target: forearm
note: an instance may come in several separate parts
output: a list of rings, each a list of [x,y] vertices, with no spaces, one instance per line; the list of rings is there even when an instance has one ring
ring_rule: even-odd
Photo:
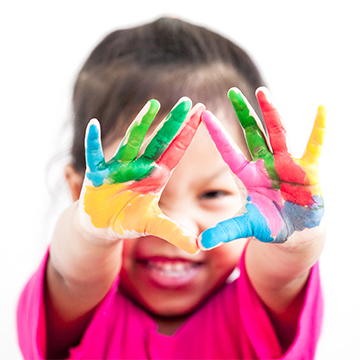
[[[307,229],[301,232],[296,232],[290,237],[288,241],[282,244],[266,244],[255,240],[250,242],[247,248],[245,261],[248,274],[255,289],[266,305],[273,311],[279,313],[284,312],[301,291],[306,283],[310,269],[317,261],[322,251],[324,245],[326,232],[324,221],[321,225],[313,229]]]
[[[120,269],[122,245],[121,240],[111,242],[101,239],[94,238],[82,231],[78,222],[78,203],[76,202],[64,212],[57,223],[50,249],[50,255],[48,263],[46,276],[47,290],[54,308],[64,320],[73,320],[92,309],[107,293]]]

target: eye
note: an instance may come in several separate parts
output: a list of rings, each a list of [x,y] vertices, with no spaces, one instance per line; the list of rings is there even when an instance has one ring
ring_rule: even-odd
[[[206,199],[212,200],[210,199],[215,199],[229,195],[228,192],[220,190],[212,190],[214,191],[210,191],[204,192],[204,193],[200,195],[200,199],[203,200],[208,200]]]

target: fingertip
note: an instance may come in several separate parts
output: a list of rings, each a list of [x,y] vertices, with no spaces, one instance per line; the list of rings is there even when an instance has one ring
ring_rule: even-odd
[[[326,106],[322,105],[319,105],[318,110],[318,114],[324,117],[326,117],[327,113],[327,109]]]
[[[209,118],[210,120],[212,116],[213,118],[213,115],[211,111],[209,110],[205,110],[202,114],[202,119],[205,123],[209,121]]]
[[[236,95],[241,93],[242,92],[238,89],[240,88],[234,87],[233,87],[229,89],[227,94],[229,98],[232,96]]]
[[[88,122],[85,135],[85,145],[88,139],[91,140],[100,137],[100,124],[99,122],[95,117]]]
[[[93,118],[88,122],[87,127],[87,133],[92,126],[96,127],[100,132],[100,123],[97,118]]]
[[[323,105],[320,105],[318,108],[317,115],[315,121],[316,126],[319,128],[321,128],[325,129],[326,125],[327,108]]]
[[[125,136],[123,140],[124,140],[130,137],[132,132],[132,128],[140,126],[140,124],[143,124],[148,130],[148,128],[151,124],[156,116],[160,108],[160,103],[159,101],[155,99],[150,99],[152,100],[148,100],[138,113],[135,118],[130,124],[127,129]]]
[[[161,105],[160,106],[160,102],[156,99],[153,99],[149,100],[147,104],[151,105],[150,106],[148,111],[152,111],[151,112],[156,114],[159,110]],[[145,106],[147,106],[146,104]]]
[[[205,105],[201,103],[197,103],[191,110],[189,114],[189,115],[192,119],[195,115],[196,116],[199,118],[199,122],[201,121],[202,115],[206,109]]]
[[[150,99],[148,102],[152,104],[160,106],[160,102],[156,99]]]
[[[136,117],[134,121],[135,123],[139,124],[146,119],[145,122],[150,123],[152,122],[158,112],[160,108],[160,103],[159,101],[155,99],[151,99],[145,104]],[[129,128],[133,125],[131,124]]]
[[[89,121],[88,126],[89,126],[93,124],[94,124],[100,127],[100,124],[98,119],[97,118],[93,118]]]
[[[202,112],[206,111],[206,107],[205,105],[201,103],[197,103],[193,108],[192,111],[195,113],[204,113]]]
[[[192,106],[192,102],[190,98],[186,96],[184,96],[180,98],[178,102],[175,106],[175,107],[182,106],[184,111],[188,111],[190,110]]]
[[[209,131],[213,131],[216,127],[216,129],[220,127],[221,129],[222,127],[222,125],[215,115],[209,110],[207,110],[203,112],[202,116],[202,120]]]
[[[209,110],[205,110],[203,113],[203,118],[204,116],[207,121],[215,121],[219,123],[220,123],[220,121],[213,112]]]
[[[271,95],[270,92],[267,87],[263,86],[262,86],[258,88],[257,89],[255,93],[256,96],[260,103],[265,101],[268,103],[269,103],[273,104],[273,100]]]
[[[206,108],[202,103],[197,103],[191,110],[189,114],[188,115],[189,119],[187,122],[189,125],[190,123],[193,128],[198,128],[202,120],[202,115]]]
[[[207,230],[205,230],[197,239],[197,244],[198,248],[202,251],[209,251],[223,244],[220,242],[214,241],[214,237],[211,236],[211,231]]]
[[[242,94],[240,90],[236,87],[233,87],[229,89],[228,94],[227,94],[229,99],[233,105],[239,102],[239,97],[242,98]]]
[[[269,92],[268,88],[265,86],[261,86],[257,88],[255,92],[256,96],[259,92],[266,94],[270,93]]]

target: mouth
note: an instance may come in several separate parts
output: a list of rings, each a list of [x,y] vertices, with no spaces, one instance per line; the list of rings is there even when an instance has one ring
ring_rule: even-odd
[[[162,288],[174,289],[180,287],[189,286],[200,272],[204,263],[200,262],[197,262],[181,259],[154,257],[147,259],[140,260],[142,267],[146,272],[151,282],[156,286]]]

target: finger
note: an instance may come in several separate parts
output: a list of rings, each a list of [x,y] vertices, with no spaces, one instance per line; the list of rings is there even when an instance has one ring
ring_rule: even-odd
[[[282,123],[280,115],[274,105],[269,92],[265,87],[260,87],[256,92],[256,94],[264,119],[269,136],[270,142],[272,148],[274,153],[279,152],[288,152],[286,141],[286,132],[284,127]]]
[[[115,156],[115,159],[127,162],[134,160],[137,156],[140,148],[148,130],[151,124],[159,110],[161,104],[156,100],[152,99],[146,104],[129,127],[124,138],[121,143],[119,148]]]
[[[145,149],[144,154],[140,157],[149,161],[156,161],[160,158],[171,142],[180,128],[186,117],[191,107],[191,100],[186,97],[182,97],[176,105],[167,116],[161,124],[161,126]]]
[[[171,143],[162,156],[158,162],[164,165],[171,170],[175,168],[183,156],[186,150],[190,144],[200,124],[201,120],[201,114],[205,111],[205,106],[202,104],[197,104],[191,111],[189,114],[189,119],[181,131]]]
[[[245,135],[249,150],[254,160],[264,157],[265,155],[269,153],[267,142],[262,130],[259,126],[261,123],[252,107],[240,90],[236,88],[231,88],[228,93],[228,96],[232,104],[239,121],[245,132]]]
[[[212,139],[225,162],[227,163],[231,170],[237,176],[243,168],[249,163],[231,137],[217,118],[209,111],[205,111],[202,116],[203,121]]]
[[[151,222],[148,223],[146,230],[146,234],[152,235],[163,239],[167,241],[181,249],[191,254],[196,254],[199,250],[197,243],[197,239],[195,235],[194,235],[166,216],[161,213],[153,218]]]
[[[201,250],[209,250],[236,239],[238,239],[252,236],[251,232],[242,231],[244,230],[240,228],[240,223],[237,218],[231,218],[220,223],[215,226],[204,231],[199,238],[198,245]]]
[[[131,208],[129,214],[129,222],[134,222],[134,225],[130,225],[130,230],[136,228],[136,224],[139,224],[139,221],[134,214],[142,214],[141,224],[144,224],[144,234],[159,237],[171,243],[181,249],[189,253],[194,254],[198,252],[197,239],[194,234],[164,214],[162,212],[158,205],[158,197],[150,193],[145,194],[140,194],[137,198],[132,201]]]
[[[246,206],[247,212],[240,216],[229,219],[219,223],[214,227],[206,230],[200,235],[198,245],[201,250],[209,250],[220,245],[237,239],[244,238],[254,237],[263,242],[273,242],[274,238],[271,235],[271,230],[268,225],[266,218],[262,215],[257,206],[249,202]]]
[[[97,171],[100,164],[104,163],[104,157],[101,142],[100,129],[100,125],[97,119],[91,119],[87,126],[85,138],[85,151],[86,163],[89,170],[91,172]]]
[[[158,205],[159,197],[149,192],[147,193],[133,193],[137,195],[132,198],[127,207],[122,212],[114,223],[114,230],[120,234],[123,230],[128,234],[136,230],[144,235],[151,235],[161,238],[190,253],[194,254],[199,250],[196,243],[196,236],[192,233],[162,213],[162,212]]]
[[[303,155],[302,160],[308,161],[310,163],[316,163],[320,157],[321,152],[324,138],[325,137],[326,119],[326,110],[325,106],[319,106],[317,116],[315,120],[311,135],[308,142],[304,156]]]

